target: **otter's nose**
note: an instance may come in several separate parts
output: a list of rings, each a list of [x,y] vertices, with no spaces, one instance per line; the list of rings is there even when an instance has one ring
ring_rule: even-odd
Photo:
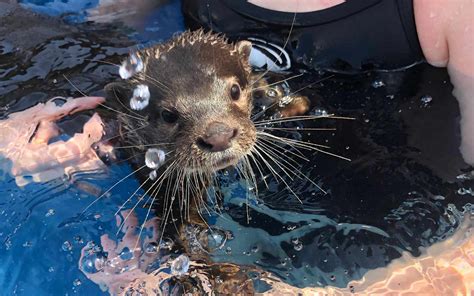
[[[207,128],[205,134],[197,139],[197,145],[202,149],[207,151],[216,152],[223,151],[230,147],[232,139],[236,137],[238,133],[238,130],[232,128],[225,124],[221,122],[212,122]]]

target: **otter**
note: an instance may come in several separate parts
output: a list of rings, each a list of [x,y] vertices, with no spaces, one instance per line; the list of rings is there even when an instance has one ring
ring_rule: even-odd
[[[223,36],[201,31],[188,31],[176,37],[169,42],[147,49],[133,53],[120,72],[127,80],[106,85],[107,100],[114,102],[114,96],[126,104],[130,104],[131,114],[146,119],[146,127],[143,121],[126,114],[118,114],[118,119],[126,136],[122,138],[129,144],[138,147],[130,151],[135,157],[136,162],[144,164],[143,148],[155,145],[167,151],[176,161],[176,165],[190,172],[195,171],[211,172],[236,164],[241,157],[249,153],[256,139],[256,130],[250,118],[252,107],[252,72],[248,62],[251,46],[249,41],[240,41],[234,45],[229,43]],[[126,65],[135,65],[136,69],[126,70]],[[128,76],[129,71],[135,71],[132,76]]]
[[[267,95],[263,90],[269,86],[263,76],[268,73],[254,73],[248,61],[253,45],[248,41],[239,41],[233,44],[222,35],[200,30],[184,32],[166,43],[132,53],[122,64],[119,71],[122,80],[108,84],[105,88],[109,104],[115,102],[114,107],[122,111],[114,114],[119,122],[121,138],[127,148],[125,155],[135,166],[147,193],[153,195],[153,202],[157,199],[161,188],[166,179],[173,178],[180,184],[174,186],[175,193],[166,188],[165,198],[174,195],[181,199],[181,206],[190,202],[189,197],[191,190],[194,198],[200,199],[203,192],[212,181],[213,174],[222,169],[236,165],[254,152],[257,139],[257,130],[252,120],[255,99],[279,112],[281,116],[292,116],[306,112],[309,107],[309,100],[305,97],[284,93],[276,82],[274,92]],[[287,101],[283,104],[277,104],[284,96]]]

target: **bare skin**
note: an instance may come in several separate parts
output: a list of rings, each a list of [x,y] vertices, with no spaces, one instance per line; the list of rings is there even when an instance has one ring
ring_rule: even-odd
[[[0,121],[0,168],[10,173],[15,179],[18,185],[22,186],[32,181],[37,182],[46,182],[56,178],[71,174],[78,171],[88,171],[100,169],[105,166],[90,146],[101,140],[103,133],[103,124],[100,118],[96,113],[84,126],[83,133],[78,133],[66,141],[61,140],[49,143],[51,139],[57,136],[61,133],[54,122],[65,116],[81,111],[95,108],[100,104],[104,102],[104,98],[98,97],[82,97],[75,99],[69,98],[62,106],[56,105],[55,100],[65,101],[62,99],[52,99],[45,103],[41,103],[29,109],[9,115],[8,119]],[[32,178],[24,178],[28,175]]]
[[[474,107],[474,2],[470,0],[454,0],[450,1],[440,0],[413,0],[417,31],[422,50],[428,63],[436,67],[447,67],[454,88],[454,94],[459,101],[461,113],[461,128],[462,140],[460,149],[466,162],[474,165]],[[322,10],[341,4],[346,1],[336,0],[315,0],[311,1],[303,0],[299,1],[271,0],[249,0],[249,2],[258,6],[277,11],[296,12],[306,12]]]

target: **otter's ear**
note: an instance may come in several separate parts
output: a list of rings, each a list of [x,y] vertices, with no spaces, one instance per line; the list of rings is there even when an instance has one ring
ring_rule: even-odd
[[[128,101],[131,97],[133,91],[132,90],[132,86],[125,82],[114,82],[107,84],[104,88],[106,95],[106,99],[110,100],[118,98],[122,101]]]
[[[250,60],[249,59],[252,48],[252,43],[248,41],[245,40],[237,42],[235,46],[240,56],[246,61]]]

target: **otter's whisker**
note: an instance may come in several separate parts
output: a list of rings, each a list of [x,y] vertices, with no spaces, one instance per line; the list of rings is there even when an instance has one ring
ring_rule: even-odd
[[[97,202],[104,196],[119,184],[123,182],[125,180],[139,171],[146,167],[146,165],[143,165],[134,171],[130,173],[118,181],[107,190],[103,193],[86,207],[82,212],[82,214],[86,212],[89,208]]]
[[[114,147],[114,149],[125,149],[134,148],[139,149],[143,147],[150,147],[164,145],[174,145],[174,143],[156,143],[152,144],[142,144],[138,145],[120,146]],[[166,155],[170,154],[170,152],[167,152]]]
[[[244,158],[244,163],[245,163],[249,174],[252,179],[252,181],[254,185],[255,195],[257,199],[259,195],[258,190],[258,184],[257,182],[255,173],[250,163],[249,159],[247,155],[245,155]]]
[[[257,168],[267,189],[269,189],[269,186],[267,182],[264,174],[263,173],[262,169],[260,168],[261,164],[259,164],[258,159],[255,157],[254,152],[254,148],[252,148],[249,155],[251,160],[255,163],[255,165]]]
[[[297,168],[295,167],[301,163],[298,162],[284,153],[281,153],[281,151],[282,147],[274,143],[269,141],[265,141],[265,139],[258,139],[257,141],[257,145],[261,146],[266,149],[268,150],[266,151],[270,153],[277,159],[279,159],[283,161],[289,165],[292,165],[294,170],[295,169]],[[301,156],[293,152],[293,156],[299,157]],[[298,151],[300,151],[296,148],[293,148]],[[286,152],[291,152],[287,150]]]
[[[264,127],[260,126],[256,129],[267,130],[288,131],[335,131],[338,129],[334,128],[308,128],[304,127],[300,128],[301,127],[291,128],[286,128],[268,127]]]
[[[115,88],[113,88],[114,96],[115,98],[121,105],[123,107],[128,111],[138,117],[144,118],[142,119],[145,120],[147,119],[141,115],[138,113],[137,113],[124,104],[120,99],[117,94]]]
[[[162,181],[166,179],[167,173],[173,165],[175,163],[173,162],[166,168],[165,172],[162,173],[158,178],[158,179],[153,182],[153,183],[147,190],[139,199],[129,212],[128,214],[122,222],[118,229],[117,234],[118,234],[126,221],[130,215],[135,209],[139,204],[152,189],[158,184],[159,187],[162,182]]]
[[[278,158],[286,164],[281,163],[279,163],[291,172],[297,177],[302,177],[307,180],[314,185],[325,194],[327,194],[328,193],[319,186],[319,185],[302,173],[300,169],[299,169],[288,161],[289,160],[292,160],[291,158],[287,158],[288,160],[284,159],[284,158],[277,154],[279,151],[269,145],[262,143],[261,143],[263,147],[268,149],[268,151],[267,152],[272,154],[275,158],[274,159],[275,162]],[[290,168],[287,167],[290,166]]]
[[[262,159],[269,169],[274,172],[274,175],[278,176],[281,181],[285,184],[287,188],[297,199],[301,204],[303,204],[302,200],[299,197],[293,190],[285,180],[280,176],[278,174],[274,169],[265,159],[266,158],[262,158]],[[267,154],[261,147],[255,146],[256,150],[259,150],[266,155],[272,159],[272,157]]]
[[[291,36],[294,26],[296,19],[296,17],[297,13],[294,13],[293,18],[289,31],[288,35],[283,46],[282,45],[283,50],[287,45]],[[271,69],[269,68],[250,85],[251,87],[257,82],[263,78],[267,73],[269,73]],[[278,58],[281,58],[283,51],[280,51]]]
[[[291,146],[291,144],[295,145],[295,146],[303,148],[303,149],[312,150],[338,158],[343,159],[341,160],[351,161],[351,159],[330,152],[320,149],[322,145],[315,144],[311,143],[307,143],[295,140],[284,138],[282,138],[268,134],[266,135],[268,136],[276,141],[278,141],[287,144]],[[327,147],[322,147],[325,148]]]
[[[289,146],[297,152],[294,152],[290,149],[285,149],[284,151],[286,153],[281,155],[287,156],[284,154],[287,153],[288,153],[304,161],[310,162],[308,161],[310,161],[298,148],[293,145],[286,143],[275,141],[272,139],[268,139],[263,136],[261,137],[257,137],[257,141],[262,141],[273,147],[273,146],[280,149],[284,149],[281,145],[285,145]],[[296,161],[292,160],[296,163],[298,163]]]
[[[305,73],[300,73],[278,81],[272,83],[257,87],[250,89],[253,91],[261,89],[264,89],[271,86],[279,84],[283,82],[285,82],[291,80],[295,78],[301,77]]]
[[[116,216],[125,206],[136,194],[147,182],[151,180],[149,177],[145,180],[145,181],[141,183],[141,184],[130,196],[119,208],[115,213],[114,216]]]
[[[333,74],[331,75],[330,75],[317,81],[310,83],[307,85],[289,94],[289,96],[293,95],[307,88],[312,86],[313,85],[329,79],[334,77],[335,75]]]
[[[246,194],[246,203],[245,201],[246,210],[247,224],[251,223],[250,222],[249,202],[249,192],[248,188],[245,190]],[[237,172],[240,178],[245,180],[248,184],[249,183],[248,179],[244,175],[243,171],[241,169],[239,165],[235,166]]]
[[[161,89],[169,94],[173,94],[173,93],[170,88],[163,83],[146,74],[142,72],[139,74],[142,75],[146,78],[152,80],[152,84]],[[93,62],[97,62],[110,65],[115,66],[118,68],[119,68],[122,66],[111,62],[99,60],[85,59]],[[157,83],[159,84],[154,84]]]
[[[310,150],[314,147],[321,148],[330,149],[330,147],[326,145],[319,144],[308,142],[301,141],[299,140],[282,137],[281,137],[261,131],[257,131],[257,137],[262,138],[266,138],[270,140],[287,144],[292,144],[296,146]]]
[[[99,105],[107,109],[122,115],[135,119],[142,121],[144,121],[147,119],[143,118],[134,116],[117,110],[102,103],[99,103]],[[63,76],[71,85],[74,88],[82,95],[86,97],[88,96],[77,87],[63,74]]]
[[[103,140],[100,141],[105,142],[106,142],[116,138],[119,137],[125,136],[126,135],[137,131],[145,128],[149,126],[149,123],[148,123],[139,127],[129,130],[128,130],[125,132],[120,133],[114,136],[107,138]]]
[[[355,120],[355,118],[348,117],[336,116],[333,114],[328,114],[326,115],[307,115],[293,116],[281,118],[264,120],[258,121],[254,121],[254,125],[256,126],[272,124],[276,124],[289,122],[300,121],[310,120],[327,119],[351,120]]]

